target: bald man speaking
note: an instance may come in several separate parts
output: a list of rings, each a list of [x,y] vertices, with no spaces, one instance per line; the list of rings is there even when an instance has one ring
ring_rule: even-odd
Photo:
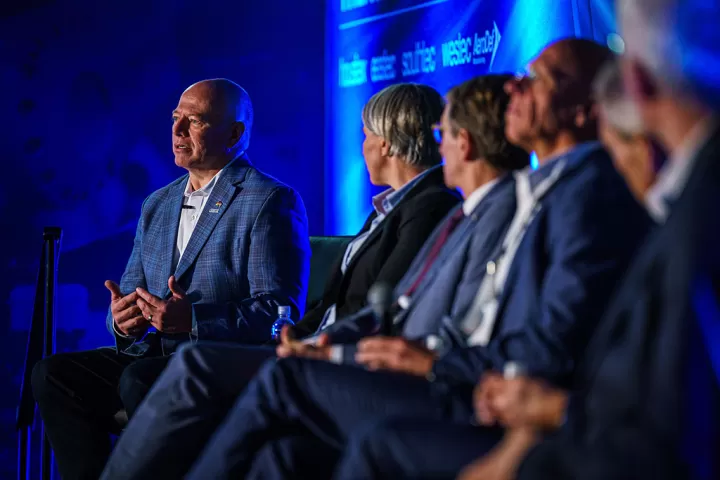
[[[111,301],[106,323],[116,342],[116,347],[54,355],[39,362],[34,369],[31,383],[63,480],[98,478],[109,456],[114,414],[124,407],[130,416],[166,364],[170,354],[183,342],[209,340],[257,344],[267,342],[279,306],[291,306],[294,319],[302,316],[309,272],[310,253],[306,213],[301,198],[294,190],[254,168],[246,154],[253,120],[252,104],[246,90],[226,79],[203,80],[187,88],[172,114],[172,147],[176,164],[189,173],[150,195],[143,204],[132,252],[120,284],[107,280]]]

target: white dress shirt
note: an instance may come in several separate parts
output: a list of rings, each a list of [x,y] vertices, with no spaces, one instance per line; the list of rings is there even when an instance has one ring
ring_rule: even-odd
[[[207,200],[223,171],[236,160],[233,160],[222,168],[204,187],[194,191],[189,178],[184,193],[184,199],[178,229],[176,247],[173,257],[173,269],[177,266],[197,224]],[[113,328],[116,334],[121,337],[128,338],[131,336],[123,334],[117,327],[116,323],[113,320]]]
[[[647,192],[645,198],[645,205],[652,218],[659,223],[664,223],[670,213],[668,203],[677,199],[683,191],[694,165],[698,153],[708,140],[713,131],[717,120],[711,116],[699,121],[689,132],[678,147],[671,154],[668,160],[659,171],[656,181]]]
[[[470,215],[481,202],[487,195],[494,186],[498,183],[498,179],[496,178],[484,184],[478,188],[465,198],[462,206],[463,212],[466,217]]]
[[[590,151],[601,148],[599,142],[588,142],[579,145],[547,161],[537,171],[532,171],[528,168],[522,171],[515,172],[516,212],[505,236],[500,253],[486,265],[486,272],[473,302],[461,324],[461,329],[468,337],[468,346],[486,346],[490,341],[497,318],[500,299],[512,264],[516,253],[530,224],[543,207],[542,200],[564,173],[568,165],[580,161]]]
[[[226,167],[224,167],[204,186],[197,190],[193,190],[192,184],[189,178],[184,193],[184,197],[178,229],[176,245],[176,249],[174,255],[174,265],[177,266],[187,246],[208,199],[218,179]]]

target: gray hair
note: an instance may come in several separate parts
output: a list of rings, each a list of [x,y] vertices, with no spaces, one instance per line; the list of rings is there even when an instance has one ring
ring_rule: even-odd
[[[628,136],[640,134],[643,132],[643,124],[641,115],[636,105],[627,95],[624,86],[618,59],[613,59],[604,66],[598,74],[593,84],[593,92],[596,102],[602,110],[607,121],[619,132]]]
[[[640,60],[653,76],[655,80],[672,94],[682,96],[691,96],[703,102],[714,103],[715,108],[720,105],[720,80],[718,76],[720,64],[716,50],[720,44],[720,31],[718,24],[720,9],[717,2],[706,2],[699,0],[617,0],[617,9],[622,35],[625,41],[625,53]]]
[[[408,164],[416,167],[427,168],[440,164],[442,160],[437,143],[434,138],[432,127],[440,121],[444,105],[443,97],[434,89],[426,85],[409,83],[402,83],[389,86],[372,96],[363,109],[362,118],[365,127],[371,132],[385,139],[389,145],[389,153],[402,159]]]

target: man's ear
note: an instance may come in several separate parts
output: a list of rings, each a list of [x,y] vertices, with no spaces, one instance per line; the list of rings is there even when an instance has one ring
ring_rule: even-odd
[[[457,145],[462,157],[467,160],[474,160],[477,156],[477,152],[474,143],[471,138],[467,130],[463,128],[457,129],[456,141]],[[448,136],[450,133],[448,131]]]
[[[229,141],[229,147],[231,148],[237,145],[243,135],[245,131],[245,126],[243,122],[235,122],[232,127],[230,140]]]

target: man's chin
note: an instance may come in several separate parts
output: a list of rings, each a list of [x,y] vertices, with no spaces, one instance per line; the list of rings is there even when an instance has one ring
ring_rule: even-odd
[[[195,163],[196,163],[195,159],[187,155],[185,155],[179,154],[181,155],[176,154],[175,157],[175,162],[176,166],[183,168],[189,168]]]

